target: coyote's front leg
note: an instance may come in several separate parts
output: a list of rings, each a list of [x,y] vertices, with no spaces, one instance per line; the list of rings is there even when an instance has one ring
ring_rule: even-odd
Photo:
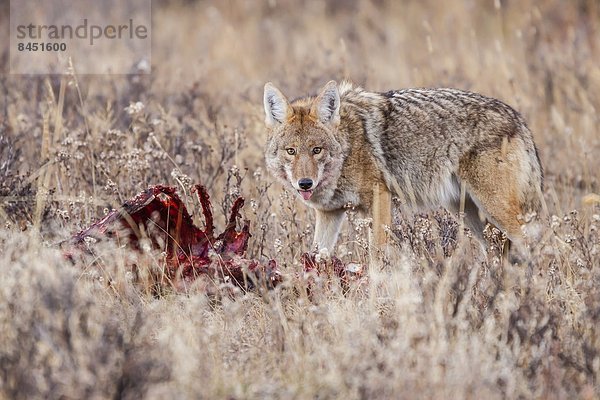
[[[370,247],[376,246],[378,248],[384,245],[386,242],[387,237],[384,226],[390,227],[392,222],[392,196],[390,192],[384,184],[375,184],[373,188],[372,213],[372,230],[370,238]]]
[[[333,249],[336,243],[341,227],[345,214],[345,210],[342,209],[330,211],[316,210],[316,219],[315,234],[313,243],[313,247],[315,247],[319,250],[326,249],[331,254],[333,253]]]

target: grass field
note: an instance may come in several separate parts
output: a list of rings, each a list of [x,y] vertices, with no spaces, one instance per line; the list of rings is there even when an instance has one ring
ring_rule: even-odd
[[[270,398],[597,399],[600,395],[600,4],[593,0],[561,1],[331,1],[326,3],[288,0],[191,2],[153,2],[151,75],[64,76],[20,76],[7,74],[8,45],[1,46],[0,192],[0,398],[196,398],[219,399]],[[483,256],[468,235],[459,234],[457,220],[440,209],[432,214],[396,215],[390,252],[383,260],[369,261],[366,248],[366,222],[352,212],[337,249],[343,260],[369,264],[368,279],[345,294],[335,282],[323,282],[307,296],[300,274],[300,254],[310,248],[314,216],[267,175],[261,151],[267,135],[263,126],[262,88],[270,80],[292,97],[314,92],[328,80],[349,78],[370,90],[447,85],[503,99],[524,114],[537,142],[545,174],[543,236],[525,263],[512,265],[502,260],[497,237],[492,232],[489,253]],[[230,293],[208,296],[198,287],[185,294],[166,292],[154,297],[148,287],[133,280],[127,265],[154,268],[161,263],[160,253],[135,254],[116,246],[100,249],[93,267],[75,267],[65,260],[57,244],[151,184],[174,185],[198,216],[189,188],[196,182],[209,186],[219,228],[238,193],[248,199],[243,216],[251,221],[252,238],[247,256],[262,261],[277,259],[287,283],[268,293]],[[2,6],[0,26],[8,26],[8,7]]]

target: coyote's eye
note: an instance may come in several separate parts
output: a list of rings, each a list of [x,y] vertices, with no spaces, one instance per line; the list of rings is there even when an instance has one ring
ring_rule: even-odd
[[[287,153],[290,155],[295,155],[296,153],[296,149],[294,148],[286,148]]]
[[[319,154],[322,150],[322,148],[320,147],[314,147],[312,151],[313,151],[314,154]]]

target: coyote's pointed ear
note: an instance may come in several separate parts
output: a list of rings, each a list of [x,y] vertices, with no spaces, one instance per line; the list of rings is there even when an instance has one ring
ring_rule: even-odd
[[[267,126],[272,126],[279,123],[283,123],[292,111],[289,103],[285,96],[271,82],[267,82],[264,87],[264,96],[265,122]]]
[[[332,80],[327,83],[314,101],[311,108],[311,114],[319,119],[323,124],[338,125],[340,121],[340,97],[338,87],[336,82]]]

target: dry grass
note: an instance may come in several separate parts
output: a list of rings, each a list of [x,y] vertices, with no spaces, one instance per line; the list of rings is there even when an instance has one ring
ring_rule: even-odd
[[[586,195],[600,192],[600,9],[596,1],[451,2],[333,1],[326,5],[310,1],[154,3],[152,74],[148,76],[1,77],[0,174],[0,203],[0,398],[524,398],[591,399],[600,397],[600,206]],[[522,111],[534,133],[546,174],[545,199],[549,216],[544,222],[544,236],[525,265],[509,265],[501,260],[496,238],[486,256],[459,233],[456,221],[444,212],[396,218],[391,253],[370,268],[368,283],[345,294],[335,285],[325,283],[308,298],[305,283],[297,277],[299,255],[311,242],[313,216],[271,180],[263,169],[262,84],[271,79],[287,93],[301,95],[314,90],[327,81],[347,77],[375,91],[414,86],[453,86],[499,97]],[[250,199],[244,213],[253,226],[249,257],[278,259],[290,283],[271,293],[208,297],[195,289],[188,295],[165,294],[156,299],[143,285],[134,285],[126,267],[133,256],[124,249],[107,248],[100,252],[94,268],[73,269],[53,244],[152,183],[177,185],[184,196],[194,181],[208,185],[221,216],[238,192]],[[339,250],[345,259],[366,262],[365,223],[352,213]],[[160,265],[160,254],[142,254],[137,265]],[[2,66],[6,72],[6,49],[2,50]],[[6,11],[0,17],[6,26]]]

